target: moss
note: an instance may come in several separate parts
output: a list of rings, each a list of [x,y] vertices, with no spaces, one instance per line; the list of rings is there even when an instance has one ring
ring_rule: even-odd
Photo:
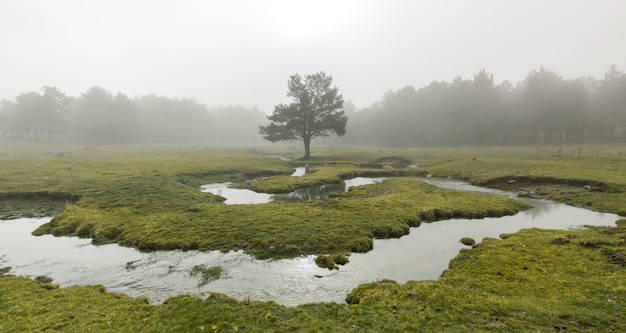
[[[61,330],[68,332],[101,331],[132,331],[151,332],[174,331],[288,331],[300,332],[321,331],[364,332],[399,331],[485,332],[495,330],[549,332],[566,329],[577,332],[626,331],[626,268],[610,260],[609,254],[622,250],[626,230],[621,227],[603,227],[577,230],[554,230],[526,229],[502,239],[485,239],[479,247],[467,248],[451,261],[449,270],[437,281],[412,281],[402,284],[387,280],[358,285],[346,297],[347,304],[324,303],[285,307],[272,302],[239,301],[217,293],[209,293],[202,299],[184,295],[170,298],[161,305],[150,305],[145,298],[134,298],[107,292],[102,286],[43,289],[44,284],[23,278],[7,276],[0,278],[0,332]],[[559,245],[549,244],[555,239],[590,241],[603,245],[596,247],[581,247],[573,241]]]
[[[618,248],[620,249],[606,249],[601,252],[607,257],[609,262],[613,264],[618,265],[622,267],[626,267],[626,249],[622,248]]]
[[[199,286],[204,285],[212,281],[219,279],[223,276],[224,272],[223,267],[219,266],[214,266],[208,267],[204,265],[195,265],[190,272],[190,276],[196,276],[200,277],[200,281]]]
[[[626,271],[623,265],[624,221],[616,227],[568,231],[529,229],[481,242],[480,246],[462,250],[439,280],[401,283],[384,281],[358,286],[348,295],[348,304],[309,304],[287,308],[272,302],[238,301],[219,294],[211,294],[205,299],[182,296],[170,299],[161,305],[150,305],[145,298],[133,298],[108,292],[101,286],[60,288],[49,282],[43,283],[0,273],[0,332],[61,331],[71,332],[106,331],[160,332],[165,331],[343,331],[347,332],[416,331],[478,332],[498,329],[509,331],[626,331]],[[98,147],[85,152],[78,146],[72,159],[56,159],[25,146],[27,153],[8,146],[0,160],[1,193],[8,195],[29,193],[70,194],[80,198],[37,232],[93,237],[97,233],[103,242],[117,242],[147,250],[180,248],[217,249],[242,249],[259,257],[288,257],[306,253],[330,253],[365,252],[372,249],[374,234],[385,237],[425,221],[458,216],[478,217],[512,213],[524,208],[514,201],[438,190],[416,181],[394,180],[338,194],[332,204],[323,202],[289,203],[234,207],[221,204],[218,197],[198,192],[200,183],[241,180],[251,176],[288,175],[292,170],[290,163],[241,151],[227,151],[206,147],[132,147]],[[397,149],[351,148],[320,149],[313,158],[318,170],[299,183],[287,177],[268,178],[266,185],[301,187],[306,183],[379,172],[386,175],[410,174],[403,170],[363,169],[358,166],[386,156],[399,156],[421,165],[420,172],[459,178],[478,184],[494,179],[508,179],[505,184],[489,184],[513,190],[528,190],[575,205],[589,205],[598,210],[624,213],[626,162],[608,157],[624,147],[586,147],[578,159],[558,158],[542,151],[552,147],[528,147],[401,150]],[[579,185],[589,182],[590,190]]]
[[[335,254],[332,259],[338,265],[345,265],[349,262],[349,258],[346,256],[342,254]]]
[[[613,157],[622,154],[623,146],[604,146],[585,146],[582,154],[576,158],[560,158],[555,155],[552,147],[525,147],[448,149],[430,150],[429,154],[421,164],[423,170],[438,176],[447,176],[467,180],[475,184],[509,190],[522,193],[528,193],[575,205],[590,207],[594,209],[622,215],[626,214],[626,209],[622,203],[626,200],[626,181],[623,176],[626,171],[626,161]]]
[[[315,258],[315,262],[319,267],[324,268],[330,269],[330,270],[339,268],[338,265],[344,265],[349,262],[349,258],[342,254],[337,254],[333,255],[320,255]]]
[[[188,188],[167,182],[156,182],[155,189],[143,188],[152,198],[146,201],[140,198],[131,199],[124,205],[89,197],[69,207],[50,222],[41,226],[34,234],[74,235],[92,238],[95,244],[117,243],[138,248],[143,251],[178,249],[221,250],[243,250],[259,258],[280,258],[311,254],[342,252],[366,252],[372,249],[374,238],[386,238],[399,237],[408,233],[411,226],[418,225],[424,215],[434,219],[450,217],[478,217],[511,214],[527,207],[521,203],[510,199],[438,189],[434,187],[412,179],[391,179],[383,183],[359,187],[329,204],[324,201],[298,202],[277,202],[260,205],[237,205],[231,206],[216,202],[207,202],[204,195],[196,189]],[[382,195],[370,195],[373,193],[386,193]]]
[[[35,281],[37,281],[41,283],[48,283],[52,282],[52,279],[50,277],[44,276],[37,276],[35,279]]]
[[[325,255],[320,255],[315,258],[315,262],[318,266],[322,268],[326,268],[330,270],[338,268],[337,267],[332,257]]]
[[[561,245],[569,244],[570,242],[570,240],[566,238],[559,237],[552,239],[550,242],[550,244]]]
[[[2,277],[8,274],[11,269],[11,267],[0,267],[0,277]]]
[[[362,237],[358,238],[353,238],[348,241],[347,246],[350,252],[362,253],[367,252],[373,249],[373,239],[365,237]]]
[[[461,243],[468,246],[472,246],[476,244],[475,240],[473,238],[469,237],[464,237],[460,239],[460,243]]]

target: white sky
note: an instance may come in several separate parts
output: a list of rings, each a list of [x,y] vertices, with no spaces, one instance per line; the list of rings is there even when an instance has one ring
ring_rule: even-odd
[[[120,91],[132,97],[150,93],[172,97],[190,97],[209,106],[235,104],[258,107],[270,114],[275,104],[287,102],[287,80],[292,73],[309,74],[324,71],[332,77],[346,100],[351,100],[360,108],[382,99],[384,92],[410,85],[420,88],[435,80],[451,81],[456,76],[470,78],[482,68],[494,74],[496,81],[520,82],[532,70],[543,66],[568,78],[583,76],[601,77],[613,63],[626,72],[626,0],[441,0],[437,1],[397,0],[236,1],[92,0],[0,0],[0,99],[14,99],[20,92],[39,91],[42,85],[51,85],[72,96],[77,96],[92,86],[98,85],[114,93]]]

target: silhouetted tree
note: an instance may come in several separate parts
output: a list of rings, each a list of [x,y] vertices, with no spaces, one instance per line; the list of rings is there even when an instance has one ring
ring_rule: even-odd
[[[18,117],[18,110],[14,102],[9,100],[3,99],[0,103],[0,130],[5,137],[7,134],[14,133],[18,131],[17,123]]]
[[[463,79],[457,76],[450,85],[449,96],[446,100],[444,112],[447,120],[447,130],[444,132],[449,134],[446,143],[452,145],[467,145],[472,144],[473,122],[475,121],[471,106],[472,98],[472,81]]]
[[[187,98],[180,99],[176,98],[171,99],[166,97],[151,95],[145,95],[135,100],[139,111],[143,140],[147,142],[205,142],[213,137],[212,128],[212,116],[206,106],[197,102],[193,99]]]
[[[215,118],[215,141],[223,143],[244,143],[261,142],[262,138],[258,131],[258,127],[267,123],[266,118],[266,114],[256,108],[248,108],[241,106],[231,106],[214,107],[210,110]]]
[[[293,102],[289,104],[280,104],[276,106],[272,115],[268,116],[270,124],[258,128],[264,139],[272,142],[285,141],[303,141],[305,150],[305,159],[310,159],[310,143],[312,138],[327,136],[332,132],[339,136],[345,134],[347,119],[342,108],[343,104],[343,99],[336,86],[332,86],[332,78],[323,72],[310,75],[305,75],[304,80],[297,74],[291,76],[288,82],[288,96],[293,98]]]
[[[75,128],[77,133],[84,137],[88,137],[93,142],[98,143],[111,144],[128,143],[132,142],[138,129],[138,120],[137,109],[133,101],[123,94],[119,92],[114,96],[103,88],[95,86],[90,88],[89,90],[81,95],[78,106]]]
[[[417,105],[417,93],[413,86],[406,86],[394,92],[390,91],[384,94],[383,98],[382,107],[385,111],[385,115],[378,114],[377,119],[377,125],[381,127],[376,135],[378,137],[383,136],[386,145],[401,146],[409,146],[414,145],[418,138],[420,131],[418,127],[421,124],[419,112],[420,111]],[[383,127],[388,130],[381,131]]]
[[[524,85],[522,95],[526,110],[531,116],[533,122],[535,134],[535,138],[541,137],[543,141],[549,143],[553,142],[557,124],[560,119],[559,104],[560,90],[563,84],[563,80],[561,76],[555,72],[553,72],[542,67],[538,70],[531,71],[523,82]]]
[[[23,93],[16,97],[17,104],[20,114],[18,118],[18,128],[27,133],[30,138],[30,133],[34,133],[36,139],[39,139],[41,133],[47,133],[49,141],[52,139],[52,135],[65,132],[69,127],[69,122],[66,121],[63,113],[67,112],[67,107],[72,99],[59,91],[58,88],[50,86],[42,86],[43,95],[36,92]]]
[[[474,132],[473,139],[473,143],[478,144],[492,144],[503,140],[505,124],[506,123],[501,102],[502,99],[501,92],[508,88],[501,88],[495,84],[493,75],[483,69],[473,76],[470,107],[471,109],[468,121]]]
[[[602,137],[604,137],[611,141],[617,128],[621,130],[623,139],[626,139],[626,74],[618,70],[616,66],[612,65],[605,74],[603,80],[600,81],[593,103],[593,112],[592,125],[595,131]]]
[[[578,141],[583,139],[588,113],[588,97],[583,79],[576,79],[574,80],[568,80],[564,81],[559,96],[559,109],[560,119],[557,123],[556,129],[557,133],[557,138],[559,142],[565,141],[570,142]]]

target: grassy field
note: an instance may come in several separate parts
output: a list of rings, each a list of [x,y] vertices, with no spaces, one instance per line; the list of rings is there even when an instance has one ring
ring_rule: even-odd
[[[242,183],[246,179],[261,178],[249,185],[253,188],[278,193],[290,191],[296,188],[335,182],[359,175],[408,175],[423,172],[418,169],[376,169],[360,166],[363,161],[328,161],[315,167],[313,172],[302,177],[287,177],[294,169],[294,163],[279,160],[272,152],[262,153],[260,149],[216,150],[199,147],[116,147],[119,149],[97,147],[89,150],[51,154],[10,155],[2,161],[4,185],[0,195],[28,202],[35,197],[47,200],[66,197],[64,208],[52,221],[36,230],[35,235],[48,234],[92,238],[95,244],[114,243],[134,247],[143,251],[181,249],[186,250],[242,250],[259,258],[281,258],[309,254],[328,254],[370,251],[374,238],[400,237],[422,221],[432,221],[443,218],[500,216],[514,213],[527,207],[512,199],[443,190],[413,180],[401,179],[390,181],[386,184],[367,186],[363,192],[334,201],[277,202],[261,205],[225,205],[218,196],[200,192],[200,184],[229,180]]]
[[[356,176],[381,176],[430,175],[465,179],[476,184],[513,190],[532,196],[539,196],[626,216],[626,146],[445,148],[435,149],[389,149],[354,147],[319,148],[308,162],[316,171],[301,178],[289,177],[301,153],[292,145],[278,145],[257,147],[153,146],[85,147],[49,144],[44,146],[4,145],[0,153],[0,216],[9,217],[57,214],[51,222],[36,230],[34,234],[68,235],[93,238],[94,243],[117,243],[146,251],[160,249],[243,250],[260,258],[283,258],[302,254],[339,255],[370,250],[373,238],[399,237],[421,222],[454,217],[480,217],[512,214],[526,207],[512,199],[442,190],[417,181],[400,178],[335,194],[332,201],[278,202],[261,205],[225,205],[218,196],[200,192],[200,184],[232,180],[253,189],[279,193]],[[458,255],[440,280],[401,284],[389,280],[358,286],[347,297],[349,304],[309,304],[290,309],[271,302],[238,302],[216,293],[204,301],[180,295],[161,305],[148,305],[146,300],[108,293],[100,286],[59,289],[45,279],[31,280],[9,276],[9,269],[0,280],[0,331],[246,331],[489,331],[623,331],[626,311],[625,226],[572,231],[526,230],[497,239],[488,239]],[[274,155],[293,157],[293,161],[283,161]]]

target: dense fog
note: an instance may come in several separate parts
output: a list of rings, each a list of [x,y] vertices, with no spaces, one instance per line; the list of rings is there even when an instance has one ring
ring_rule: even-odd
[[[131,99],[122,92],[112,93],[101,87],[93,86],[79,96],[74,97],[66,96],[55,87],[45,86],[38,92],[29,92],[18,95],[14,101],[2,100],[0,111],[0,129],[3,137],[15,140],[35,141],[52,140],[56,137],[61,137],[66,140],[89,144],[165,143],[247,143],[262,142],[261,137],[258,133],[258,125],[266,123],[266,115],[257,109],[238,106],[209,107],[189,98],[172,98],[150,94]]]
[[[427,86],[419,88],[409,86],[385,93],[380,101],[359,110],[348,100],[344,105],[345,114],[349,117],[346,136],[319,139],[323,142],[411,147],[416,146],[449,146],[626,141],[626,74],[611,65],[602,78],[584,77],[566,80],[558,73],[542,67],[529,73],[523,81],[513,84],[508,81],[496,82],[494,75],[482,69],[470,79],[457,77],[450,81],[434,81]],[[3,137],[8,140],[41,141],[58,138],[89,144],[160,143],[260,143],[259,126],[267,123],[267,115],[256,108],[237,106],[208,107],[192,99],[158,96],[153,94],[130,98],[122,92],[112,93],[101,87],[92,87],[78,96],[67,96],[56,87],[45,86],[39,91],[21,93],[12,100],[3,100],[0,109],[0,130]]]
[[[481,69],[471,80],[457,77],[450,82],[434,80],[430,85],[417,89],[411,86],[386,93],[382,100],[365,109],[357,111],[348,106],[349,122],[345,142],[363,144],[402,146],[455,146],[478,145],[626,141],[626,75],[614,66],[610,66],[603,78],[583,77],[572,79],[565,79],[557,73],[542,67],[529,73],[523,81],[513,84],[507,81],[496,83],[493,74]]]
[[[287,86],[290,76],[327,72],[345,103],[347,126],[329,137],[301,134],[319,144],[359,144],[409,147],[624,141],[624,77],[626,53],[626,0],[574,1],[570,0],[480,1],[454,0],[422,1],[347,0],[185,1],[59,0],[4,0],[0,2],[0,35],[3,47],[0,58],[0,141],[18,142],[72,141],[87,144],[161,143],[267,144],[259,130],[273,124],[269,119],[276,106],[293,102]]]

